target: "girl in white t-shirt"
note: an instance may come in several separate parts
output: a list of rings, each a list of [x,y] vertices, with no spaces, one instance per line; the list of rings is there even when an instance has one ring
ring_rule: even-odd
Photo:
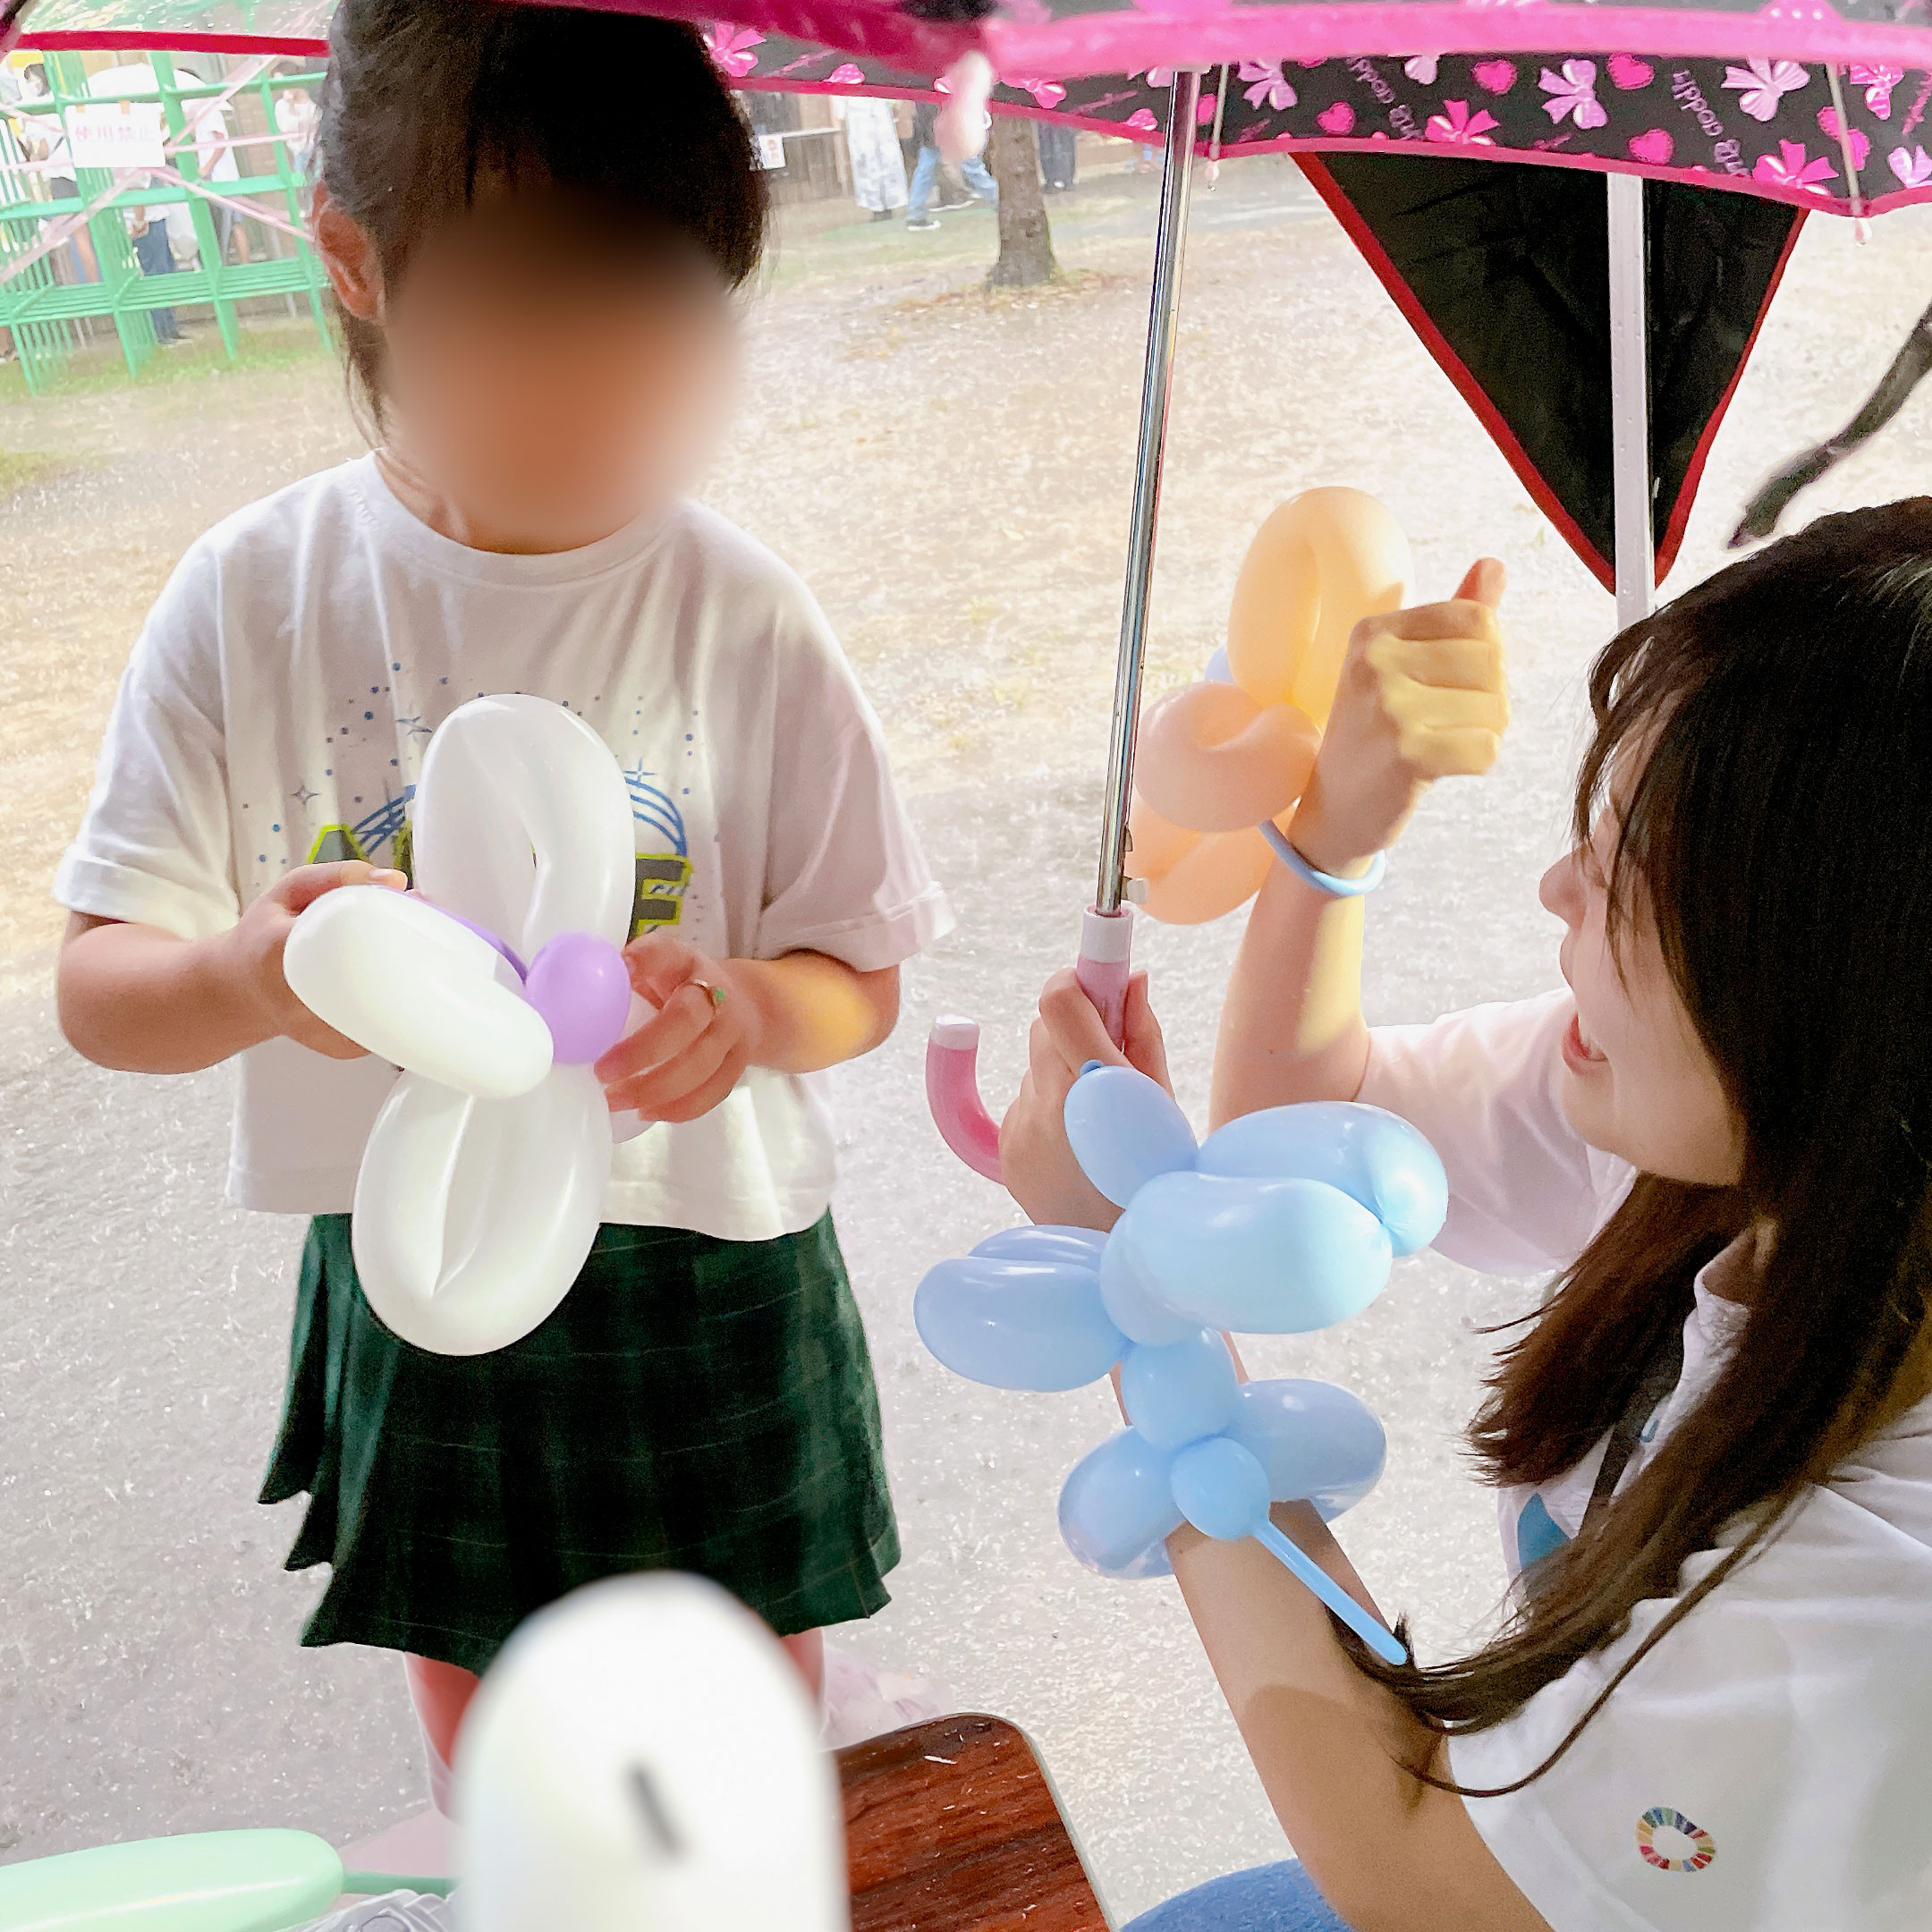
[[[608,1572],[670,1566],[715,1577],[765,1616],[818,1680],[822,1626],[876,1613],[898,1553],[867,1346],[828,1216],[835,1157],[822,1072],[880,1043],[896,1018],[899,966],[948,923],[891,781],[877,722],[805,587],[748,536],[680,495],[724,406],[735,352],[732,298],[759,260],[767,205],[749,134],[693,30],[619,13],[443,0],[343,0],[333,17],[312,232],[338,298],[352,375],[381,434],[375,453],[307,479],[226,520],[189,550],[148,621],[122,684],[88,814],[55,887],[72,913],[58,982],[67,1037],[97,1063],[160,1073],[240,1061],[230,1191],[245,1206],[313,1216],[297,1297],[288,1399],[263,1498],[310,1498],[290,1564],[332,1566],[305,1639],[402,1650],[436,1759],[445,1763],[473,1680],[523,1615]],[[329,1031],[293,999],[280,964],[292,919],[319,894],[372,874],[400,886],[409,869],[409,798],[426,741],[459,702],[511,690],[569,704],[623,762],[634,807],[638,877],[630,973],[659,1013],[598,1063],[612,1105],[663,1123],[618,1148],[599,1240],[572,1294],[524,1342],[484,1358],[439,1358],[406,1346],[375,1320],[354,1279],[347,1223],[363,1143],[394,1073]]]
[[[1367,1655],[1258,1546],[1173,1538],[1174,1570],[1271,1801],[1301,1861],[1222,1880],[1147,1914],[1136,1932],[1902,1932],[1932,1925],[1932,498],[1831,518],[1724,572],[1607,645],[1589,678],[1596,731],[1577,784],[1573,850],[1543,877],[1542,902],[1563,923],[1563,991],[1418,1026],[1367,1030],[1360,1011],[1362,886],[1433,778],[1487,769],[1505,718],[1495,564],[1478,565],[1457,599],[1362,626],[1284,865],[1255,902],[1222,1015],[1213,1100],[1217,1120],[1289,1101],[1352,1097],[1399,1112],[1429,1135],[1451,1179],[1442,1252],[1487,1271],[1560,1273],[1549,1297],[1503,1352],[1468,1439],[1479,1469],[1500,1489],[1511,1614],[1476,1656],[1393,1671]],[[1074,987],[1049,987],[1005,1165],[1037,1218],[1106,1220],[1067,1156],[1058,1110],[1076,1067],[1114,1054]],[[1284,1506],[1277,1520],[1366,1603],[1368,1593],[1309,1507]],[[1133,1000],[1129,1055],[1158,1075],[1161,1045],[1142,991]]]

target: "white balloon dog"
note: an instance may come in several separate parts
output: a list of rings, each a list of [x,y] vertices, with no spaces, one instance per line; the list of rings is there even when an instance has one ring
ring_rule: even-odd
[[[614,1121],[590,1065],[623,1036],[637,1010],[623,957],[636,885],[630,795],[614,755],[586,723],[563,708],[530,696],[479,697],[454,711],[430,740],[413,800],[414,892],[352,886],[322,895],[297,919],[284,951],[288,986],[326,1024],[403,1071],[369,1136],[355,1190],[352,1246],[362,1288],[378,1318],[406,1342],[438,1353],[465,1356],[500,1349],[534,1330],[564,1298],[593,1244],[612,1159]]]
[[[610,1579],[586,1587],[531,1617],[507,1643],[465,1719],[455,1766],[460,1884],[453,1902],[465,1932],[850,1932],[842,1813],[835,1773],[818,1735],[818,1719],[795,1668],[757,1619],[711,1582],[660,1572]]]

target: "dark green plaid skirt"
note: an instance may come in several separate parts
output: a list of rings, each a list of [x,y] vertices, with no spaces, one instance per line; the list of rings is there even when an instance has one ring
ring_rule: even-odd
[[[882,1580],[900,1555],[883,1464],[878,1403],[865,1339],[829,1216],[804,1233],[766,1242],[727,1242],[682,1230],[606,1224],[574,1287],[554,1314],[517,1344],[464,1359],[430,1354],[396,1338],[369,1309],[352,1263],[349,1216],[316,1217],[302,1256],[284,1418],[260,1500],[274,1504],[306,1492],[310,1502],[286,1567],[332,1566],[331,1580],[302,1636],[308,1646],[347,1642],[404,1650],[481,1673],[521,1620],[578,1586],[614,1573],[669,1567],[716,1579],[784,1635],[871,1615],[889,1600]]]

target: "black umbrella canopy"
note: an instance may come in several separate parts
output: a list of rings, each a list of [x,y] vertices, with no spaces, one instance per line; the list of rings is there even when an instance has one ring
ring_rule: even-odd
[[[1430,156],[1347,154],[1301,158],[1309,177],[1553,523],[1606,589],[1614,587],[1607,205],[1601,181],[1580,172]],[[1645,184],[1652,529],[1658,582],[1674,560],[1707,454],[1805,216],[1782,203],[1654,181]]]

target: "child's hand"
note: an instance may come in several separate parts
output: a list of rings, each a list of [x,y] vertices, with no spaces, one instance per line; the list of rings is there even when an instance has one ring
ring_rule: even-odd
[[[1294,846],[1315,868],[1335,874],[1359,868],[1397,838],[1428,785],[1442,776],[1482,775],[1493,765],[1508,717],[1502,632],[1495,612],[1505,581],[1501,564],[1487,558],[1471,566],[1453,599],[1363,620],[1352,634],[1311,781],[1289,829]]]
[[[729,966],[665,934],[648,934],[631,943],[624,954],[633,990],[657,1012],[597,1062],[595,1069],[613,1112],[633,1111],[645,1120],[684,1123],[698,1119],[724,1100],[752,1061],[758,1043],[758,1003],[734,987]]]
[[[282,957],[288,935],[298,915],[324,894],[344,886],[375,884],[402,891],[409,884],[402,872],[373,867],[360,860],[309,865],[291,870],[246,909],[236,926],[225,937],[228,974],[234,996],[256,1013],[271,1036],[284,1036],[330,1058],[347,1060],[363,1056],[366,1050],[322,1021],[288,988]]]
[[[1030,1066],[1021,1089],[1001,1126],[1000,1150],[1005,1185],[1016,1201],[1035,1223],[1108,1229],[1121,1212],[1094,1188],[1075,1160],[1064,1131],[1066,1093],[1089,1061],[1132,1065],[1171,1089],[1163,1037],[1149,1002],[1146,974],[1136,974],[1130,983],[1125,1011],[1126,1052],[1115,1046],[1071,969],[1047,981],[1030,1039]]]

